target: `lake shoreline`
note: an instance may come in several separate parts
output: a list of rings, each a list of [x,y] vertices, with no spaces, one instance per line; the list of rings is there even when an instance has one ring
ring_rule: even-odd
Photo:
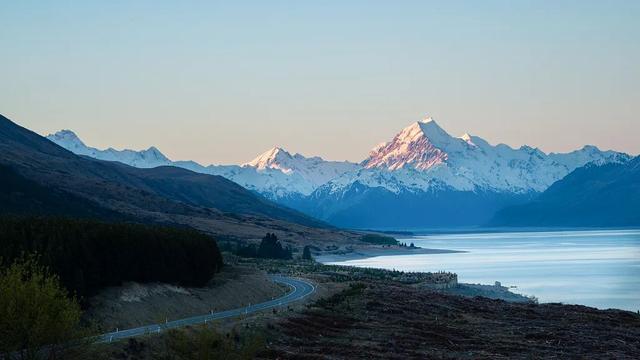
[[[636,254],[640,251],[640,230],[622,230],[618,229],[562,232],[534,232],[447,234],[399,238],[400,243],[412,243],[421,249],[398,247],[361,247],[318,254],[317,260],[326,264],[394,270],[406,272],[432,272],[442,270],[459,274],[460,283],[477,284],[494,284],[497,280],[508,287],[517,286],[516,293],[536,296],[541,303],[579,304],[600,309],[618,309],[637,312],[640,306],[637,295],[640,288],[640,261]]]
[[[367,247],[365,248],[358,248],[340,252],[325,253],[315,256],[315,260],[324,264],[338,262],[344,262],[352,260],[359,260],[382,256],[407,256],[414,255],[437,254],[459,253],[463,253],[466,251],[415,247],[416,248],[404,247],[383,248],[379,247]]]

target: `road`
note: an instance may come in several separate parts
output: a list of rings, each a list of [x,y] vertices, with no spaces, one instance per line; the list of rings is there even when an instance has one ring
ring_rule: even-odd
[[[254,313],[263,310],[283,306],[302,299],[315,292],[316,288],[313,284],[307,281],[278,275],[270,275],[273,281],[287,285],[293,290],[282,297],[273,300],[244,307],[210,314],[191,317],[178,320],[169,321],[162,324],[155,324],[103,334],[98,337],[98,342],[109,342],[148,334],[159,333],[165,330],[177,328],[192,325],[205,324],[211,321],[239,316]]]

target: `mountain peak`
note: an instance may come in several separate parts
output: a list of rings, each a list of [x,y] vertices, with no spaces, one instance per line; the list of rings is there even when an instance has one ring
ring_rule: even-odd
[[[474,142],[471,135],[468,133],[464,133],[460,138],[468,144],[474,147],[477,146]]]
[[[154,146],[150,146],[147,150],[140,152],[147,161],[158,162],[165,162],[170,163],[170,161],[159,149]]]
[[[428,116],[424,117],[422,120],[418,121],[424,124],[433,123],[435,123],[435,121],[431,116]]]
[[[397,170],[408,166],[418,169],[427,169],[442,163],[446,161],[447,157],[446,151],[457,142],[462,142],[453,138],[437,124],[433,118],[429,117],[428,117],[413,123],[402,130],[395,136],[391,142],[378,145],[370,152],[370,157],[363,163],[365,167],[370,168],[382,167],[391,170]]]
[[[77,135],[72,131],[67,129],[63,129],[53,134],[49,134],[46,138],[50,138],[54,137],[59,139],[63,139],[69,141],[81,141]]]
[[[600,150],[597,146],[591,145],[585,145],[581,150],[581,151],[590,152],[599,152]]]
[[[279,147],[275,146],[261,154],[251,161],[247,163],[243,164],[243,166],[247,166],[254,167],[261,170],[269,168],[279,167],[278,162],[288,159],[291,159],[292,157],[290,153]]]
[[[66,130],[61,130],[53,134],[50,134],[46,136],[47,139],[57,144],[62,146],[67,149],[72,151],[74,151],[70,149],[83,149],[87,147],[82,141],[73,131],[65,129]]]
[[[410,125],[401,131],[394,139],[394,141],[398,141],[402,143],[407,144],[423,141],[425,141],[442,150],[450,145],[454,139],[454,138],[438,125],[434,119],[430,117],[427,117]]]

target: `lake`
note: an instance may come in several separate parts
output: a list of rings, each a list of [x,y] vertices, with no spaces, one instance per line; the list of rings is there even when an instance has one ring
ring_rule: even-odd
[[[540,302],[557,302],[586,305],[603,309],[616,308],[634,311],[640,310],[640,230],[598,230],[594,231],[576,231],[444,234],[398,238],[399,241],[425,248],[466,251],[462,253],[421,254],[384,256],[336,262],[332,264],[391,269],[406,271],[434,271],[443,270],[457,273],[460,282],[490,284],[499,281],[505,286],[517,286],[512,291],[523,294],[536,296]]]

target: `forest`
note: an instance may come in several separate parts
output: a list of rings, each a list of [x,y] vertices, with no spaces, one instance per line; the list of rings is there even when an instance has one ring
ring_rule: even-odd
[[[145,282],[162,282],[185,286],[203,286],[223,267],[223,259],[215,240],[211,237],[191,229],[124,223],[111,223],[89,220],[47,217],[25,217],[3,216],[0,220],[0,260],[3,268],[24,255],[35,254],[39,262],[59,276],[62,283],[69,291],[82,298],[94,294],[103,287],[119,285],[126,281]]]

